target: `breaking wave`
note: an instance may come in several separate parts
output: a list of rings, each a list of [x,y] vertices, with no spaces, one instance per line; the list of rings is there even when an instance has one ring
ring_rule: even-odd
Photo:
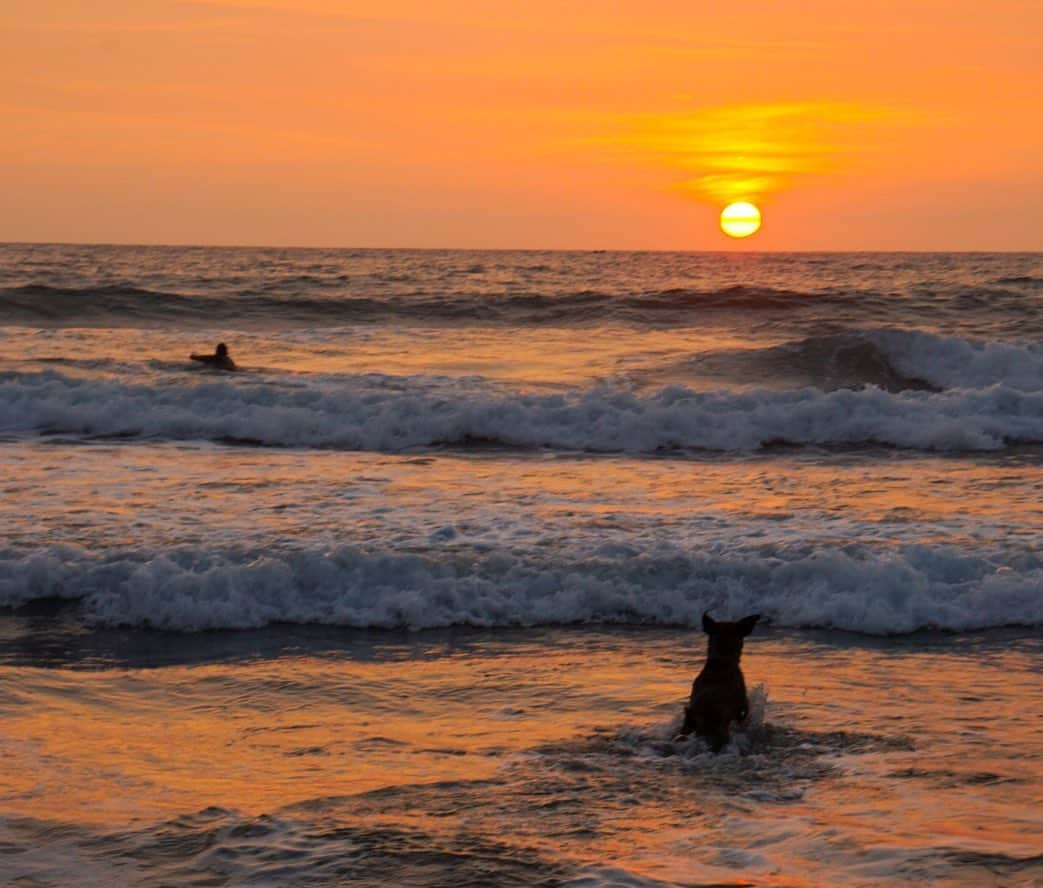
[[[774,378],[831,388],[874,385],[894,392],[910,389],[982,388],[998,384],[1024,391],[1043,391],[1043,343],[1023,344],[987,341],[894,329],[866,329],[808,338],[763,349],[738,349],[703,353],[692,358],[689,365],[700,373],[731,376],[744,380]]]
[[[611,551],[526,555],[446,547],[413,554],[348,547],[284,552],[219,552],[196,549],[122,552],[100,555],[71,547],[54,547],[26,554],[0,553],[0,606],[15,607],[43,598],[79,599],[84,619],[91,624],[138,626],[180,631],[254,628],[276,623],[309,623],[364,627],[421,629],[457,625],[484,627],[586,623],[654,624],[696,626],[705,608],[724,615],[760,612],[780,626],[825,627],[872,634],[900,634],[927,628],[961,631],[1008,625],[1043,626],[1043,563],[1037,555],[971,555],[946,547],[910,546],[889,553],[856,548],[766,552],[741,551],[695,555],[673,549],[646,553]]]
[[[251,445],[397,452],[412,448],[480,445],[599,452],[647,453],[676,450],[750,451],[770,445],[883,446],[935,451],[985,451],[1043,442],[1043,391],[1025,391],[1005,385],[937,392],[801,388],[788,391],[702,392],[675,385],[646,396],[606,386],[555,394],[437,391],[405,379],[354,377],[290,385],[279,382],[130,383],[76,378],[53,371],[0,374],[0,432],[231,442]]]

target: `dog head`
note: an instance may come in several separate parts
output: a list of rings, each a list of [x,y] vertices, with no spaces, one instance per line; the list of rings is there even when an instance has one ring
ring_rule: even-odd
[[[743,647],[743,639],[752,632],[755,625],[760,618],[760,614],[749,615],[735,622],[716,621],[711,618],[708,612],[704,612],[702,619],[702,627],[709,637],[708,659],[725,659],[737,662],[741,655]]]

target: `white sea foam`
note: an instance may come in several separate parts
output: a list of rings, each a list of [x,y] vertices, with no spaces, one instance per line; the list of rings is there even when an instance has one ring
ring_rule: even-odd
[[[140,384],[73,378],[56,372],[10,373],[0,379],[0,433],[32,432],[209,440],[238,440],[273,446],[320,447],[381,451],[448,444],[491,443],[508,446],[639,453],[682,448],[750,451],[771,443],[803,445],[883,445],[939,451],[997,450],[1011,443],[1043,442],[1043,391],[1024,391],[1003,385],[938,392],[906,391],[895,393],[873,388],[824,392],[813,387],[789,391],[699,392],[676,385],[646,396],[603,386],[560,395],[464,393],[454,388],[443,393],[398,382],[383,388],[361,383],[287,385],[234,380],[200,383]]]
[[[143,626],[182,631],[257,627],[279,622],[416,629],[462,625],[485,627],[596,622],[697,625],[704,608],[725,616],[759,611],[779,625],[834,628],[873,634],[905,633],[924,628],[969,630],[1006,625],[1043,625],[1043,560],[1032,556],[972,556],[945,547],[909,546],[887,553],[832,549],[768,556],[753,552],[695,555],[672,551],[616,557],[564,556],[550,560],[504,553],[371,551],[350,547],[271,554],[233,554],[191,549],[158,552],[135,551],[95,557],[77,548],[60,547],[0,556],[0,606],[18,606],[35,599],[53,597],[80,599],[85,619],[97,624]]]
[[[904,376],[923,380],[939,388],[981,388],[1001,384],[1009,388],[1034,392],[1043,390],[1043,343],[1024,344],[983,341],[911,331],[885,329],[865,332],[864,336],[884,352],[894,368]]]

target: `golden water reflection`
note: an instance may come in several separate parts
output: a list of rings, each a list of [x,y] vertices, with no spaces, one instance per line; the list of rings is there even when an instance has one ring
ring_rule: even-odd
[[[471,831],[591,864],[609,861],[658,878],[677,878],[723,866],[742,849],[747,868],[763,872],[763,884],[803,884],[791,874],[804,871],[810,885],[835,861],[814,859],[827,848],[836,856],[860,847],[884,856],[946,845],[1025,856],[1039,836],[1038,792],[1043,778],[1043,727],[1036,716],[1043,697],[1035,671],[1039,642],[981,644],[973,640],[844,644],[836,633],[827,645],[766,632],[750,640],[744,662],[749,684],[767,686],[766,726],[783,734],[743,758],[665,756],[664,747],[703,652],[701,634],[667,630],[598,631],[558,629],[508,633],[498,639],[479,633],[378,642],[364,658],[342,654],[106,671],[8,668],[2,673],[6,699],[0,775],[4,811],[36,818],[109,827],[160,819],[215,806],[257,816],[308,803],[302,810],[354,821],[412,825],[434,835]],[[788,878],[772,877],[783,860]]]

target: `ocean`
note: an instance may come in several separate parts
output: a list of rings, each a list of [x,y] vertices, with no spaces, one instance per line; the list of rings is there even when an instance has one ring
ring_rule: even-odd
[[[667,253],[122,247],[0,244],[0,885],[290,885],[577,886],[1043,885],[1043,254]],[[705,657],[704,610],[720,620],[762,614],[743,656],[752,712],[722,755],[677,735],[684,701]],[[188,358],[226,342],[239,372],[219,372]]]

